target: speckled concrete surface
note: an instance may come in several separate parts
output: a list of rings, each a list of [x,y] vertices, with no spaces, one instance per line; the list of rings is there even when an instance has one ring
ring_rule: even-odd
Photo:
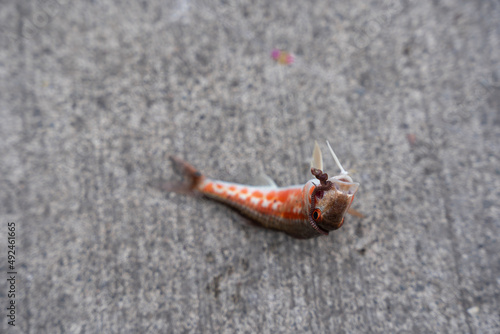
[[[328,333],[500,333],[500,216],[498,208],[500,183],[500,9],[498,1],[354,1],[332,4],[326,1],[296,2],[236,1],[232,4],[207,1],[108,1],[80,2],[55,0],[49,1],[3,1],[0,13],[0,218],[2,333]],[[341,229],[327,237],[303,241],[249,226],[237,214],[213,202],[158,192],[146,185],[153,180],[176,178],[166,157],[172,153],[183,157],[212,177],[248,183],[264,171],[280,185],[304,183],[314,142],[328,139],[361,186],[353,206],[367,215],[364,219],[349,217]],[[7,222],[16,222],[16,327],[7,324]],[[289,51],[297,58],[292,66],[279,65],[269,57],[273,47]],[[337,172],[331,157],[325,157],[328,173]]]

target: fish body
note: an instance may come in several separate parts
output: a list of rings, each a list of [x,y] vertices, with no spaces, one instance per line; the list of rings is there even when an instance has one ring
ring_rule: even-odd
[[[216,180],[204,176],[188,163],[179,158],[170,157],[174,164],[181,169],[187,177],[188,182],[183,184],[169,185],[162,187],[167,190],[185,193],[199,194],[232,207],[251,220],[262,227],[280,231],[297,238],[303,239],[326,235],[331,231],[340,228],[344,221],[344,215],[348,210],[353,200],[359,184],[355,182],[345,173],[330,178],[317,167],[322,167],[322,160],[317,143],[315,149],[316,158],[313,157],[311,172],[316,178],[309,180],[306,184],[279,188],[274,185],[264,186],[252,186]]]

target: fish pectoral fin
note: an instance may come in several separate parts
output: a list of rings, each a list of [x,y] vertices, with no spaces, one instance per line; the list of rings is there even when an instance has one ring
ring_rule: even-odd
[[[366,216],[360,212],[352,208],[349,208],[347,212],[348,213],[353,216],[361,218],[365,218]]]
[[[319,146],[316,140],[315,143],[312,157],[311,162],[311,167],[314,168],[321,170],[323,170],[323,163],[322,154]]]

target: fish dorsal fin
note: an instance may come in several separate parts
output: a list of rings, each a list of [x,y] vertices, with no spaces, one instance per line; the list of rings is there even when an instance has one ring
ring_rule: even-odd
[[[273,188],[278,188],[277,184],[272,180],[272,178],[267,175],[263,173],[259,174],[254,180],[254,185],[259,186],[265,186]]]
[[[331,153],[337,165],[341,171],[341,175],[348,175],[348,173],[342,166],[340,162],[330,145],[328,141],[326,141],[326,142]]]
[[[315,143],[312,157],[311,162],[311,167],[321,170],[323,170],[323,163],[322,154],[319,146],[316,140]]]

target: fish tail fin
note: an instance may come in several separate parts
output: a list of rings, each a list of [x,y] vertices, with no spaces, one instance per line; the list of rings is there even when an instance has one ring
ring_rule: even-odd
[[[199,191],[199,187],[202,183],[205,178],[197,169],[187,162],[180,158],[173,156],[169,156],[175,170],[180,173],[184,176],[184,182],[164,182],[160,184],[159,189],[165,191],[178,193],[183,194],[196,195]]]

